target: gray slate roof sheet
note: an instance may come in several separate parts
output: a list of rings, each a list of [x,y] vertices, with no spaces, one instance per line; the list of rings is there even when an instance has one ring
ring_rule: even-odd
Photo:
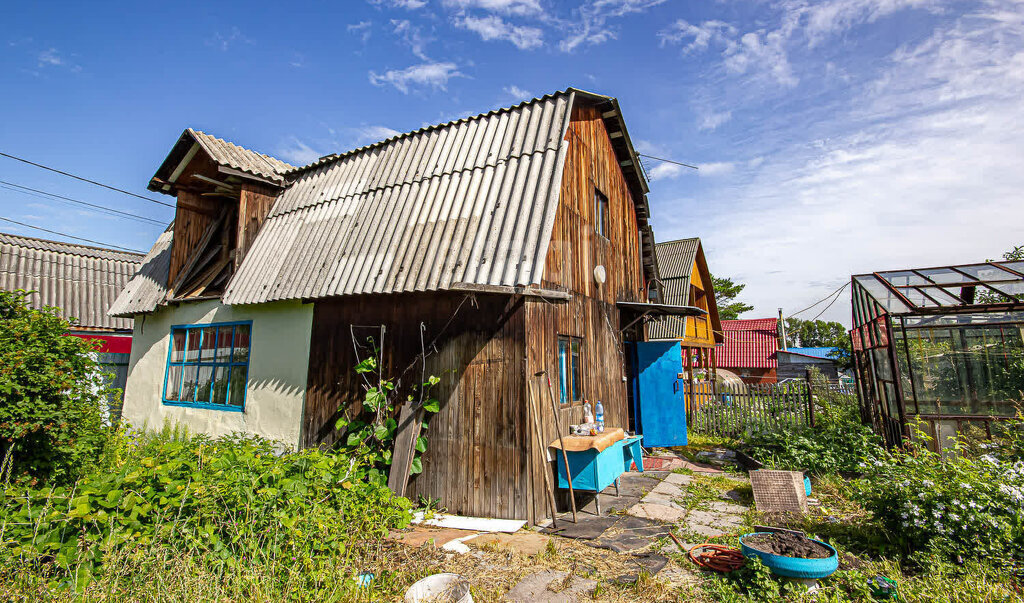
[[[107,310],[141,265],[143,256],[139,254],[0,233],[0,290],[22,289],[36,292],[30,299],[33,307],[54,306],[60,308],[64,317],[78,319],[77,325],[88,328],[107,329],[131,329],[131,319],[108,316]]]

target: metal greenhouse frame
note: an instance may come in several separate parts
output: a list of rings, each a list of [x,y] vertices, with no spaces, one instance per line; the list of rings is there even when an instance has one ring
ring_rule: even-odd
[[[991,438],[993,422],[1013,417],[1024,396],[1024,261],[997,262],[878,272],[852,276],[853,358],[862,417],[892,446],[914,435],[910,425],[919,418],[934,447],[943,447],[968,425],[978,425]]]

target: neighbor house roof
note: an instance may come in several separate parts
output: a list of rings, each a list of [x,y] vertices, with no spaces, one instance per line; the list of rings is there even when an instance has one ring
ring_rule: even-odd
[[[832,347],[789,347],[785,350],[780,350],[788,353],[795,354],[817,358],[828,359],[833,359],[830,355],[839,348]]]
[[[717,366],[724,368],[761,368],[768,369],[777,367],[778,336],[777,325],[778,321],[774,318],[766,319],[745,319],[721,321],[724,334],[724,343],[717,347],[716,352]]]
[[[706,270],[706,262],[703,257],[700,238],[695,237],[657,243],[655,247],[659,278],[662,284],[665,303],[680,305],[689,305],[692,270],[700,258],[704,265],[697,268]],[[685,333],[685,319],[678,317],[668,317],[650,323],[648,333],[650,339],[681,339]],[[713,328],[718,329],[720,322],[718,316],[717,304],[713,294],[710,273],[706,273],[698,280],[708,282],[708,309]],[[721,341],[721,333],[715,333],[716,340]]]
[[[0,233],[0,289],[10,291],[20,289],[37,292],[29,299],[33,307],[55,306],[61,309],[64,318],[77,318],[77,326],[90,329],[132,329],[131,319],[108,316],[107,310],[138,269],[144,256],[140,254]]]
[[[222,297],[226,304],[249,304],[288,299],[311,299],[342,295],[444,290],[463,284],[516,286],[540,283],[555,216],[568,142],[564,139],[576,101],[599,105],[608,131],[622,133],[611,141],[632,195],[642,232],[648,232],[647,186],[614,98],[570,89],[499,110],[407,133],[339,155],[327,156],[307,166],[286,172],[285,186]],[[132,284],[112,312],[127,314],[153,311],[166,294],[166,276]],[[163,270],[160,240],[146,259]],[[649,250],[645,265],[654,276],[653,242],[643,242]]]

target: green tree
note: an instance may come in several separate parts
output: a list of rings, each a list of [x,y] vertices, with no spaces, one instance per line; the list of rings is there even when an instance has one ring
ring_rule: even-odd
[[[740,314],[753,309],[753,306],[741,301],[736,300],[746,285],[739,283],[734,283],[731,278],[721,277],[716,277],[712,275],[712,280],[716,302],[721,320],[733,320],[738,318]]]
[[[100,405],[106,394],[102,386],[98,366],[93,354],[94,342],[67,335],[70,325],[55,308],[31,309],[27,301],[31,294],[24,291],[0,292],[0,460],[10,464],[7,468],[15,478],[72,480],[95,463],[106,440]]]

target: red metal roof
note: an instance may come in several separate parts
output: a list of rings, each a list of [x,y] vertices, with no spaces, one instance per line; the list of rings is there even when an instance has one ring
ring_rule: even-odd
[[[722,325],[725,342],[716,347],[716,356],[717,366],[723,368],[763,368],[768,369],[777,367],[778,334],[776,317],[767,319],[723,320]]]

